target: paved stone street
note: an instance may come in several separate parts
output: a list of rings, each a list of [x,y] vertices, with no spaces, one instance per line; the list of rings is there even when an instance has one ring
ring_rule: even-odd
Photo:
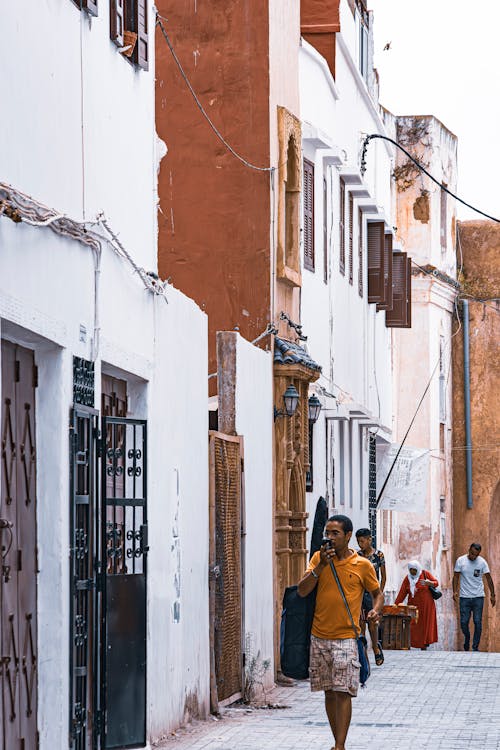
[[[500,750],[500,654],[431,651],[425,653],[387,652],[385,664],[380,668],[374,667],[368,685],[353,703],[353,718],[347,745],[348,750],[464,750]],[[269,697],[271,702],[287,708],[248,710],[244,707],[225,710],[221,721],[210,720],[180,730],[160,746],[168,750],[329,750],[333,744],[323,707],[322,694],[310,694],[308,683],[300,683],[294,688],[277,688]]]

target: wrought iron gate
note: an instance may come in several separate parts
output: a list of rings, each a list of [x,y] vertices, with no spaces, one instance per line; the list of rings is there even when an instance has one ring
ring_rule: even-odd
[[[369,519],[369,524],[372,535],[372,543],[375,549],[377,545],[377,488],[376,484],[377,480],[376,449],[376,437],[370,433],[369,442],[369,461],[368,484]]]
[[[71,490],[70,521],[71,535],[70,576],[71,588],[70,611],[71,632],[70,639],[70,736],[74,750],[90,750],[96,746],[101,728],[100,696],[95,687],[98,682],[98,645],[100,597],[99,590],[99,531],[97,511],[97,465],[98,411],[84,406],[77,406],[73,411],[70,430],[71,452]]]
[[[147,542],[146,489],[146,422],[118,416],[103,416],[100,432],[98,411],[78,403],[73,410],[71,425],[71,612],[70,743],[73,750],[102,750],[143,746],[146,740],[146,570]],[[93,391],[89,396],[88,381],[86,394],[75,391],[75,396],[93,404]]]
[[[212,570],[211,583],[214,625],[213,643],[216,684],[218,701],[240,697],[243,690],[243,598],[242,565],[242,438],[215,432],[210,432],[210,485],[211,531],[210,537]]]
[[[1,412],[2,452],[0,523],[0,545],[2,560],[0,580],[1,652],[0,750],[35,750],[38,743],[37,720],[37,602],[36,469],[35,390],[37,383],[37,372],[32,351],[3,340],[1,346],[2,382],[2,407]]]
[[[102,535],[104,541],[103,558],[105,562],[102,667],[102,701],[106,708],[105,749],[143,746],[146,739],[146,610],[147,522],[146,421],[120,418],[104,417],[102,421],[103,451],[102,492],[103,496]]]

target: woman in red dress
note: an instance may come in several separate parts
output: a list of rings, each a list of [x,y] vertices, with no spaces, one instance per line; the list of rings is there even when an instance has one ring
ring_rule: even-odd
[[[418,607],[418,622],[411,621],[411,646],[425,651],[430,644],[437,642],[438,638],[436,611],[435,602],[430,593],[429,587],[438,587],[438,581],[415,560],[408,563],[408,574],[404,579],[395,601],[396,605],[401,604],[408,595],[408,604]]]

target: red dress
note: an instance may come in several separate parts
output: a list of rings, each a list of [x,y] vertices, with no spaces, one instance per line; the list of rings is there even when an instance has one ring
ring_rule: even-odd
[[[409,581],[407,575],[403,581],[400,590],[395,600],[395,604],[401,604],[408,595],[408,604],[416,606],[419,614],[417,624],[412,619],[411,626],[411,646],[418,648],[437,642],[438,638],[436,611],[436,606],[427,585],[422,584],[423,579],[430,580],[436,588],[439,582],[428,571],[423,570],[417,582],[415,589],[415,595],[411,596]]]

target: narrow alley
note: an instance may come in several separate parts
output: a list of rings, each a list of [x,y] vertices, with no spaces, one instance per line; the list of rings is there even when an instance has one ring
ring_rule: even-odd
[[[353,703],[353,718],[347,745],[348,750],[384,750],[396,747],[400,750],[497,750],[500,746],[500,654],[432,651],[422,654],[418,652],[388,652],[383,668],[373,670],[367,686]],[[178,731],[175,736],[156,746],[169,750],[329,750],[332,741],[323,706],[323,694],[310,694],[309,683],[303,682],[292,688],[277,688],[268,696],[270,704],[281,707],[270,709],[250,709],[246,707],[225,709],[221,721],[210,719]]]

